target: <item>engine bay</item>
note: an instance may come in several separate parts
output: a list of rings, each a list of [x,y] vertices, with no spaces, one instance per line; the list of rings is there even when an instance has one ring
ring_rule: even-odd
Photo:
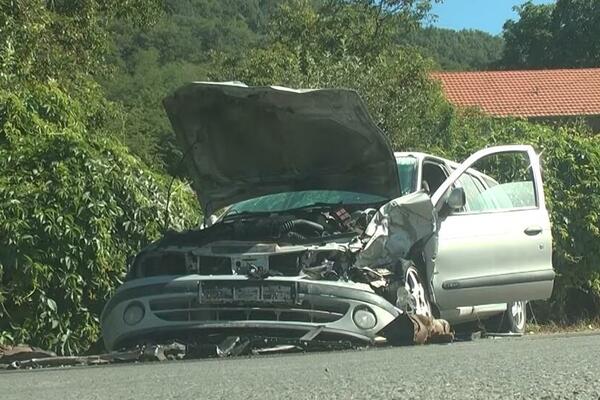
[[[347,209],[340,206],[324,210],[301,210],[293,213],[273,214],[235,214],[227,216],[212,226],[204,229],[177,233],[170,233],[137,256],[127,279],[132,279],[152,276],[196,274],[205,275],[246,275],[250,274],[280,276],[297,276],[303,272],[309,276],[330,279],[338,279],[353,260],[348,248],[348,243],[359,238],[376,211],[374,208]]]

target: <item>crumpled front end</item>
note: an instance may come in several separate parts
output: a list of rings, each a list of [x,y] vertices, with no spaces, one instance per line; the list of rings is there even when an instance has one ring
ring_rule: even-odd
[[[393,328],[392,322],[407,314],[410,299],[403,283],[406,259],[416,243],[426,238],[435,230],[435,218],[429,197],[423,193],[415,193],[394,200],[378,208],[337,206],[274,215],[244,216],[222,221],[209,228],[198,231],[168,235],[139,254],[126,282],[106,305],[101,322],[106,347],[111,350],[146,342],[187,341],[202,341],[214,336],[245,335],[288,338],[302,340],[348,340],[370,344],[382,340],[398,342],[403,333]],[[409,325],[419,321],[404,320]]]

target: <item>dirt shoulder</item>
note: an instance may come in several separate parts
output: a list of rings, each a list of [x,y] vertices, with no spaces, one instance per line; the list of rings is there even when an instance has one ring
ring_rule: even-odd
[[[594,319],[585,320],[574,323],[569,323],[551,322],[539,324],[537,323],[528,323],[526,329],[526,335],[541,334],[572,333],[600,332],[600,318],[596,318]]]

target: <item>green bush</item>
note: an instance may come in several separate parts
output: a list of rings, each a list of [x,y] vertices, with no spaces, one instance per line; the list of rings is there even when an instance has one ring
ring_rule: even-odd
[[[126,271],[127,259],[144,245],[159,236],[163,227],[166,196],[167,178],[154,173],[109,135],[96,133],[86,128],[86,106],[77,102],[53,85],[38,85],[18,92],[0,92],[0,342],[26,342],[67,354],[77,353],[89,347],[99,336],[98,318],[104,303],[121,281]],[[186,184],[176,182],[170,203],[171,227],[181,229],[198,223],[198,207],[193,193]]]

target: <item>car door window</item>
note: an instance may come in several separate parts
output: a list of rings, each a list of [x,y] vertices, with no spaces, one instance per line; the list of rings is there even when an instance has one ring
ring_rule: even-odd
[[[534,178],[527,152],[518,151],[497,153],[483,157],[476,162],[456,180],[456,184],[464,189],[466,198],[466,212],[487,212],[524,209],[528,209],[538,207]]]
[[[488,200],[481,195],[484,190],[484,188],[471,174],[465,173],[457,180],[457,184],[464,189],[465,193],[466,201],[465,212],[476,212],[484,210],[490,207],[486,203]]]
[[[496,209],[525,208],[536,207],[536,205],[533,182],[525,181],[521,181],[517,182],[511,182],[500,184],[488,189],[481,194],[482,198],[488,199],[493,202]]]
[[[447,178],[448,174],[445,168],[439,163],[435,161],[431,160],[427,160],[423,163],[422,172],[422,183],[424,187],[428,189],[429,193],[434,193],[442,184]]]

